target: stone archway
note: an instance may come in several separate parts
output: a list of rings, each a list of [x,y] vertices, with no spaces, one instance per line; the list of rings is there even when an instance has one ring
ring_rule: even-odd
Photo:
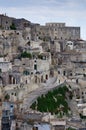
[[[16,78],[11,75],[9,75],[9,84],[16,84]]]

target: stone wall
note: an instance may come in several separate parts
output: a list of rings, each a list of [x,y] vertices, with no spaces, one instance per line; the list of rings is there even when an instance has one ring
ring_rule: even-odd
[[[6,29],[6,30],[10,29],[10,25],[12,24],[12,18],[7,17],[9,16],[4,15],[0,15],[0,28],[2,29]]]
[[[63,40],[61,39],[66,40],[73,40],[80,39],[80,27],[68,27],[64,25],[66,24],[58,23],[60,24],[56,23],[55,24],[53,23],[48,23],[44,26],[36,25],[34,25],[33,31],[32,29],[33,34],[32,35],[33,39],[36,39],[37,41],[37,38],[44,40],[49,40],[49,38],[55,40],[53,39],[57,40],[55,39],[59,40]]]
[[[2,29],[9,30],[11,25],[13,24],[11,23],[14,23],[16,28],[16,29],[23,30],[25,28],[30,27],[28,28],[32,30],[30,31],[29,29],[29,32],[31,32],[31,36],[30,35],[26,35],[28,36],[24,38],[27,39],[27,38],[30,39],[30,36],[32,38],[31,39],[36,40],[41,39],[45,40],[56,39],[69,39],[67,40],[71,39],[75,40],[76,39],[80,39],[80,27],[69,27],[65,26],[65,23],[46,23],[46,25],[44,26],[39,25],[41,24],[33,24],[29,21],[25,19],[21,18],[23,19],[18,19],[9,17],[5,15],[0,15],[0,28]],[[26,33],[25,31],[24,33]]]

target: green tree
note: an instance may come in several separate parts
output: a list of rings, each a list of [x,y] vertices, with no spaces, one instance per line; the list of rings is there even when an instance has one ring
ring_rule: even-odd
[[[12,21],[12,25],[10,27],[11,30],[16,30],[16,27],[14,23]]]
[[[68,115],[68,113],[69,109],[68,104],[66,100],[66,92],[68,92],[68,90],[66,86],[64,86],[57,89],[52,90],[54,91],[50,91],[44,96],[43,94],[42,96],[37,98],[37,105],[36,103],[37,107],[36,107],[38,111],[43,112],[51,112],[53,115],[54,113],[58,115],[59,114],[61,118],[63,115]],[[31,107],[33,110],[34,103],[33,103]]]
[[[43,59],[43,57],[41,54],[39,55],[38,56],[39,59]]]
[[[66,130],[77,130],[75,129],[70,127]]]
[[[32,56],[31,53],[29,53],[25,51],[26,52],[21,53],[21,58],[30,58],[31,60]]]
[[[4,99],[8,101],[10,99],[10,95],[6,94],[4,98]]]

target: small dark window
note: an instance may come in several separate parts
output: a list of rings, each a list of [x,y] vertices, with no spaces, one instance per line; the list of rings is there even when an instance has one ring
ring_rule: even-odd
[[[8,115],[8,111],[6,109],[6,115]]]
[[[1,74],[2,70],[0,67],[0,72]]]
[[[64,70],[63,73],[64,77],[66,74],[66,72]]]
[[[13,105],[9,106],[12,108],[13,108]]]
[[[30,73],[33,74],[33,72]]]
[[[70,73],[70,76],[72,76],[72,73]]]
[[[16,34],[19,35],[19,33]]]
[[[60,74],[60,71],[58,71],[58,74]]]
[[[84,98],[84,96],[81,97]]]
[[[6,24],[8,24],[8,21],[6,21]]]
[[[34,66],[34,70],[37,70],[37,65],[35,64]]]
[[[46,75],[46,80],[48,80],[48,75]]]
[[[76,79],[76,83],[78,84],[78,79]]]

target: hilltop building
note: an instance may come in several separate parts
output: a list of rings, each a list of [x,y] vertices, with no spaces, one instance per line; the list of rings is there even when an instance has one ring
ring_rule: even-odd
[[[34,38],[36,41],[39,37],[39,39],[43,39],[45,41],[50,39],[51,40],[73,40],[80,39],[80,27],[69,27],[64,24],[66,23],[46,23],[46,25],[44,26],[40,26],[42,25],[37,24],[32,27],[32,33],[33,31],[32,38]]]

